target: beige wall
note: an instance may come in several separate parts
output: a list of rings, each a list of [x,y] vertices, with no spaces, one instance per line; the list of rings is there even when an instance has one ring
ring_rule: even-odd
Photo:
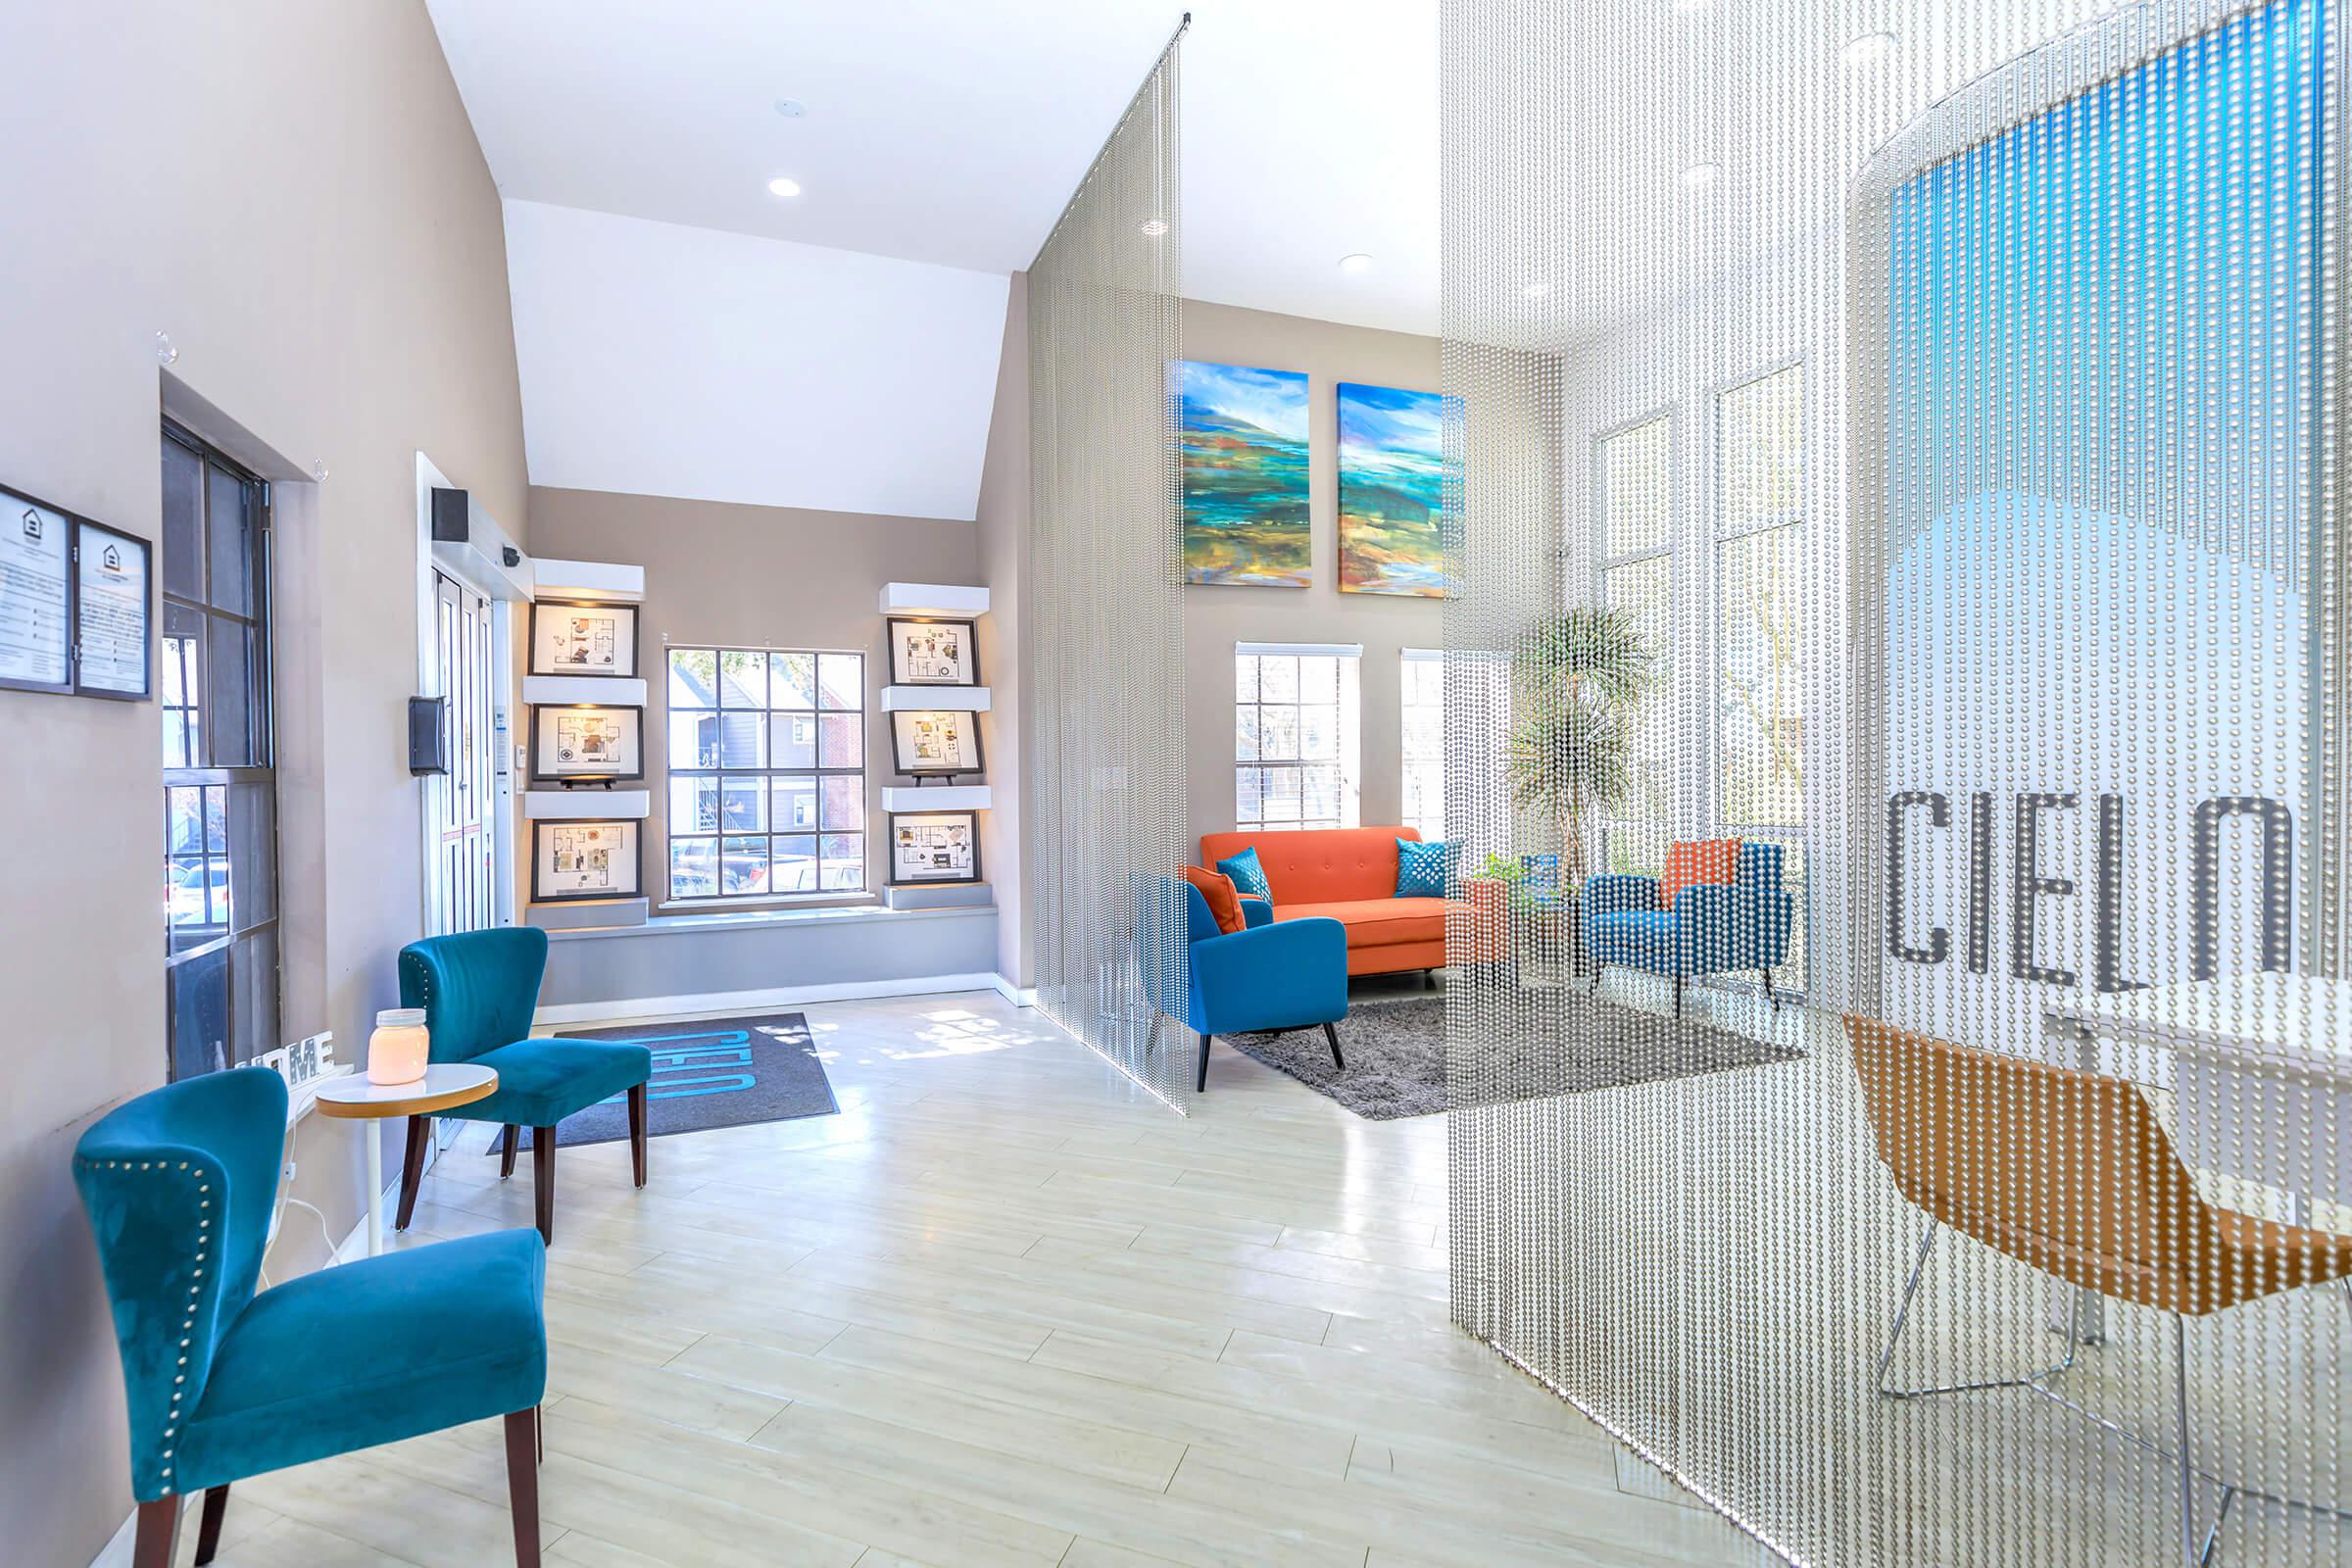
[[[647,889],[658,906],[666,892],[665,643],[862,650],[867,654],[868,886],[878,890],[888,874],[882,848],[882,786],[903,782],[892,773],[890,739],[877,705],[889,669],[878,592],[887,581],[977,582],[977,532],[972,522],[844,514],[538,487],[531,490],[532,550],[547,558],[630,563],[645,567],[647,590],[640,627],[642,661],[648,680],[646,769],[652,808],[644,835]],[[992,683],[1004,669],[983,647],[982,676]],[[1002,779],[999,757],[992,750],[984,757],[991,778]],[[997,869],[984,843],[984,870],[993,878]]]
[[[159,530],[157,331],[176,344],[180,405],[236,423],[244,453],[288,479],[323,462],[327,483],[280,485],[281,767],[328,805],[283,823],[287,1032],[329,1027],[356,1049],[371,1009],[395,999],[394,950],[420,930],[418,789],[403,765],[404,700],[415,687],[415,454],[421,448],[515,530],[524,527],[524,465],[498,197],[418,0],[245,0],[216,7],[79,0],[71,5],[8,5],[0,24],[9,87],[0,100],[0,205],[10,233],[0,271],[0,480],[153,539]],[[93,1117],[164,1077],[159,721],[155,708],[0,691],[0,789],[14,832],[0,867],[8,1090],[0,1099],[0,1497],[9,1561],[74,1566],[90,1560],[130,1509],[119,1365],[91,1245],[68,1177],[71,1148]],[[298,1189],[341,1231],[358,1213],[357,1140],[323,1124],[307,1130]]]
[[[1236,641],[1360,642],[1360,821],[1366,825],[1395,824],[1402,815],[1398,655],[1403,647],[1437,647],[1443,644],[1442,601],[1341,592],[1337,588],[1336,460],[1336,387],[1342,380],[1435,392],[1440,381],[1440,342],[1431,338],[1191,301],[1184,308],[1184,354],[1189,359],[1308,373],[1313,584],[1305,590],[1207,585],[1187,586],[1188,747],[1188,830],[1190,838],[1234,827],[1233,656]]]
[[[1031,934],[1025,904],[1021,833],[1023,731],[1030,669],[1024,657],[1022,622],[1029,547],[1031,440],[1026,272],[1011,278],[994,408],[976,512],[980,581],[991,588],[991,614],[982,624],[983,670],[992,687],[992,711],[982,721],[995,808],[983,820],[983,852],[1000,909],[998,972],[1017,988],[1034,984]]]

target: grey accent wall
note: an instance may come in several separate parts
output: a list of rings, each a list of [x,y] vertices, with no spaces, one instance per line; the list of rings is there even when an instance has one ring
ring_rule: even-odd
[[[151,539],[160,531],[158,331],[174,342],[173,402],[279,481],[280,789],[304,794],[281,822],[286,1032],[331,1027],[355,1055],[373,1008],[395,1001],[394,951],[420,930],[419,791],[403,764],[404,700],[415,686],[415,454],[421,448],[517,532],[525,528],[525,474],[499,202],[423,6],[416,0],[245,0],[224,7],[84,0],[69,5],[8,5],[0,30],[9,87],[0,100],[0,204],[11,237],[0,258],[0,480]],[[0,1096],[0,1512],[12,1563],[87,1563],[130,1510],[120,1369],[93,1250],[69,1178],[73,1143],[95,1116],[165,1076],[159,716],[156,707],[0,691],[0,793],[13,833],[0,864],[7,1094]],[[360,1211],[359,1144],[347,1127],[306,1128],[297,1190],[345,1229]],[[306,1261],[292,1238],[277,1267]]]
[[[779,919],[755,916],[695,916],[653,921],[634,929],[551,933],[549,964],[540,999],[542,1006],[675,997],[714,997],[781,989],[893,984],[944,975],[985,975],[995,971],[999,911],[997,909],[805,911]]]
[[[1236,641],[1348,642],[1363,644],[1360,677],[1360,821],[1367,825],[1396,823],[1402,810],[1399,653],[1405,647],[1438,648],[1443,642],[1443,601],[1339,592],[1337,559],[1336,387],[1342,380],[1435,392],[1440,384],[1439,339],[1188,300],[1184,308],[1184,355],[1189,360],[1306,372],[1309,378],[1313,582],[1306,590],[1189,584],[1185,590],[1188,651],[1188,831],[1191,837],[1234,828],[1233,655]]]
[[[637,564],[645,568],[647,591],[640,621],[641,661],[648,682],[646,784],[653,805],[645,826],[646,883],[658,919],[666,889],[666,644],[804,647],[862,651],[867,655],[868,884],[877,891],[886,876],[881,789],[901,781],[891,770],[892,754],[878,697],[889,670],[879,592],[887,581],[977,583],[979,532],[969,521],[896,517],[538,487],[531,491],[534,553],[544,557]],[[992,683],[1005,667],[1006,650],[982,648],[982,677]],[[997,754],[987,749],[984,760],[1002,795],[1007,782]],[[983,844],[984,871],[994,879],[1000,868],[990,846]],[[665,985],[657,995],[683,995],[688,988]]]
[[[1031,501],[1028,292],[1026,272],[1012,277],[996,394],[977,510],[981,581],[991,588],[991,615],[983,621],[980,645],[984,674],[992,686],[992,711],[981,721],[991,779],[996,781],[993,809],[982,821],[983,854],[1001,910],[997,971],[1020,989],[1034,985],[1032,941],[1023,890],[1021,771],[1024,722],[1031,671],[1022,655]]]

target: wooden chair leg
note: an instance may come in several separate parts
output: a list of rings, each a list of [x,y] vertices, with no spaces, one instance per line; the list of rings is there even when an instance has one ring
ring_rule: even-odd
[[[534,1195],[537,1226],[546,1244],[552,1246],[552,1225],[554,1209],[556,1132],[552,1125],[533,1128]]]
[[[535,1448],[539,1410],[535,1407],[509,1413],[504,1417],[505,1451],[517,1568],[540,1568],[540,1527],[537,1471],[538,1461]],[[539,1142],[535,1132],[535,1154]]]
[[[516,1124],[503,1124],[500,1176],[502,1180],[510,1179],[514,1173],[518,1149],[518,1129]]]
[[[642,1189],[647,1182],[648,1107],[648,1084],[639,1084],[629,1089],[627,1099],[634,1185]]]
[[[168,1495],[151,1501],[142,1502],[137,1505],[132,1568],[171,1568],[174,1560],[181,1500],[179,1495]]]
[[[432,1118],[428,1115],[413,1115],[408,1120],[406,1147],[395,1229],[405,1231],[411,1223],[429,1143]]]
[[[1335,1026],[1332,1022],[1327,1021],[1321,1026],[1326,1035],[1336,1070],[1345,1071],[1345,1065]]]
[[[217,1552],[230,1488],[226,1484],[206,1490],[203,1496],[194,1560],[195,1568],[202,1568],[213,1561]]]

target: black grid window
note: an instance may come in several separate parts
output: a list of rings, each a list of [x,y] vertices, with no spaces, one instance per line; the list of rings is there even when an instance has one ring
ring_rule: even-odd
[[[267,484],[184,431],[166,424],[162,442],[162,627],[160,682],[166,843],[167,1023],[171,1074],[176,1078],[247,1062],[279,1046],[278,885],[270,644],[269,494]]]
[[[671,899],[760,898],[861,891],[865,888],[864,656],[855,653],[673,647],[667,668],[668,895]]]

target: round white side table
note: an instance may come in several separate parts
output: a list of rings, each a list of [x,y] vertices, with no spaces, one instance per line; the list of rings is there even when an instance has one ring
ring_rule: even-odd
[[[436,1112],[480,1101],[497,1091],[498,1077],[496,1070],[464,1062],[429,1065],[423,1078],[407,1084],[379,1085],[369,1082],[363,1071],[321,1086],[317,1093],[317,1112],[325,1116],[370,1122]],[[362,1127],[367,1173],[368,1255],[373,1257],[383,1251],[381,1133],[374,1125]]]

